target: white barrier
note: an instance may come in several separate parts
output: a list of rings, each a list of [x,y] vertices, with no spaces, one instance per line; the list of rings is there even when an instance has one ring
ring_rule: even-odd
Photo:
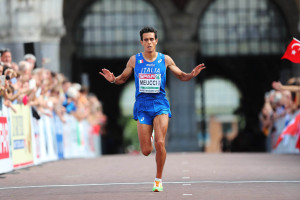
[[[93,157],[97,156],[95,149],[94,142],[93,140],[96,139],[93,136],[92,130],[92,126],[89,124],[87,120],[83,120],[81,123],[82,129],[83,138],[85,143],[84,142],[85,151],[85,155],[88,157]]]
[[[44,115],[40,116],[39,120],[33,117],[32,114],[31,107],[22,105],[14,105],[17,109],[17,113],[12,112],[0,103],[1,108],[0,109],[0,173],[6,173],[20,167],[26,167],[39,164],[50,161],[55,161],[59,159],[80,158],[84,157],[87,158],[99,156],[101,151],[101,141],[98,135],[93,134],[91,126],[86,120],[79,122],[76,118],[71,115],[65,114],[66,123],[63,123],[55,114],[51,117]]]
[[[53,117],[54,127],[54,133],[56,141],[56,150],[58,159],[62,159],[64,158],[64,154],[63,149],[64,149],[63,138],[63,124],[62,122],[56,114],[54,113]]]
[[[45,161],[54,161],[58,159],[57,156],[56,145],[56,141],[54,140],[53,129],[54,124],[52,118],[51,118],[48,116],[44,115],[40,117],[43,122],[43,133],[45,138],[46,148],[46,156],[47,154]]]
[[[32,117],[31,123],[32,137],[33,152],[34,164],[37,165],[42,163],[41,154],[41,146],[42,148],[41,141],[41,136],[39,126],[39,120],[35,119],[37,118]]]
[[[79,153],[79,148],[77,140],[77,125],[78,123],[76,119],[71,115],[65,115],[66,122],[63,126],[63,136],[65,139],[64,151],[65,153],[65,158],[75,158],[80,156]]]

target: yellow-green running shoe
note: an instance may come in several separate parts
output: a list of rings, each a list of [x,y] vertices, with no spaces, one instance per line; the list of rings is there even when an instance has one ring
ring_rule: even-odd
[[[154,191],[152,192],[158,192],[163,191],[163,189],[162,182],[160,181],[154,181],[154,185],[152,190]]]

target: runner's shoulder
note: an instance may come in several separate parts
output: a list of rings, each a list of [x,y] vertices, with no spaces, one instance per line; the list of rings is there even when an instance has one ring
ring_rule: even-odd
[[[133,69],[135,67],[136,57],[137,56],[133,55],[129,58],[127,65],[128,66],[132,67]]]
[[[164,53],[165,60],[172,60],[172,59],[169,55],[165,54]]]
[[[136,59],[136,55],[132,55],[129,59],[129,61],[135,61]]]
[[[172,58],[168,55],[165,55],[165,62],[167,67],[170,65],[174,64],[174,62]]]

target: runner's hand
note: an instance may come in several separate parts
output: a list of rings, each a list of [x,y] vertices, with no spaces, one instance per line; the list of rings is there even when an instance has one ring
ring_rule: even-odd
[[[104,68],[104,69],[101,70],[103,71],[98,73],[101,74],[107,81],[112,82],[115,80],[115,77],[113,73],[108,70]]]
[[[190,73],[192,77],[196,77],[202,70],[206,68],[204,65],[204,63],[203,63],[201,64],[200,64],[194,68],[192,72]]]

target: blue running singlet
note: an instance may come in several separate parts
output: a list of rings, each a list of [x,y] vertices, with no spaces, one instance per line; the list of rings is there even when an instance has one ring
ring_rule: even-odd
[[[168,114],[171,118],[170,106],[168,101],[166,97],[165,87],[166,81],[166,74],[165,55],[161,53],[158,53],[156,60],[152,62],[147,62],[143,56],[141,52],[136,55],[136,60],[134,72],[136,90],[135,97],[136,101],[134,106],[134,110],[133,112],[135,120],[139,120],[140,123],[145,124],[152,125],[155,116],[163,114]]]

